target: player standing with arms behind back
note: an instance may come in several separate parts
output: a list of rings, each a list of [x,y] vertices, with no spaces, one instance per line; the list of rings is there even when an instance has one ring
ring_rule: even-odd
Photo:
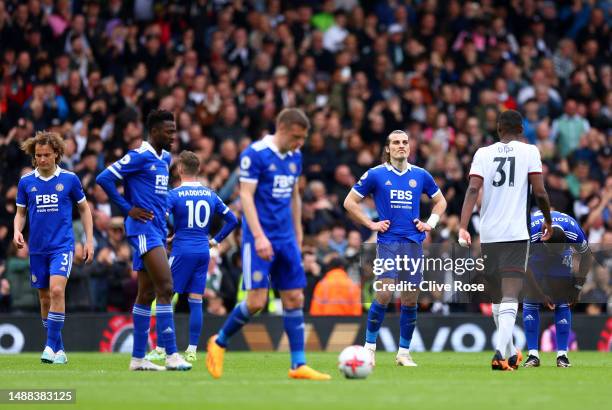
[[[538,205],[544,217],[542,239],[547,240],[552,233],[550,207],[549,200],[544,185],[540,155],[537,147],[517,141],[523,132],[522,117],[517,111],[509,110],[500,114],[497,125],[500,142],[478,149],[474,156],[470,172],[470,181],[462,209],[459,236],[459,243],[463,246],[471,246],[471,238],[467,229],[481,186],[483,190],[483,198],[480,213],[481,220],[480,233],[481,251],[485,264],[485,272],[493,287],[493,316],[498,332],[496,351],[492,361],[492,370],[516,370],[522,359],[521,351],[515,350],[512,339],[518,306],[518,299],[524,280],[529,249],[529,236],[530,215],[529,202],[531,185]]]
[[[398,256],[407,256],[413,260],[419,260],[423,254],[422,243],[427,232],[435,228],[447,205],[446,201],[431,175],[426,170],[408,163],[407,159],[410,153],[409,138],[405,131],[397,130],[389,133],[384,149],[383,164],[368,170],[348,194],[344,202],[344,207],[353,219],[377,233],[377,258],[393,260]],[[418,287],[422,279],[422,268],[415,272],[402,271],[396,268],[379,275],[375,282],[382,286],[391,284],[409,282],[415,290],[404,290],[401,294],[400,335],[399,348],[396,358],[397,365],[413,367],[417,366],[409,352],[410,344],[416,325],[417,311]],[[376,289],[376,295],[368,314],[365,348],[370,352],[372,364],[375,364],[376,340],[384,319],[386,310],[394,292],[384,288]],[[372,222],[361,208],[359,202],[368,194],[372,194],[381,222]],[[433,200],[432,212],[427,222],[420,221],[420,198],[423,193]]]
[[[133,269],[138,272],[138,293],[133,309],[134,333],[133,349],[130,370],[189,370],[192,366],[177,353],[172,307],[173,285],[165,247],[167,231],[166,218],[168,203],[168,185],[171,157],[168,151],[176,133],[176,127],[173,114],[163,110],[154,110],[148,115],[146,125],[150,140],[143,142],[140,148],[131,151],[98,175],[96,181],[106,192],[110,199],[128,215],[125,222],[128,239],[134,251],[133,262]],[[147,346],[152,302],[157,297],[157,325],[162,328],[163,341],[167,354],[165,368],[154,364],[144,359]],[[124,184],[125,197],[120,195],[116,187],[117,182]]]
[[[207,368],[213,377],[218,378],[222,376],[224,354],[230,338],[247,323],[252,316],[266,306],[269,286],[279,290],[283,307],[283,320],[291,351],[291,367],[288,377],[297,379],[328,380],[331,376],[319,372],[306,365],[304,346],[303,289],[307,283],[301,260],[302,227],[301,222],[301,200],[297,184],[302,168],[300,148],[303,144],[310,126],[309,120],[300,109],[283,109],[276,118],[276,132],[250,145],[240,156],[240,197],[243,209],[243,242],[242,246],[243,286],[247,293],[246,300],[236,305],[218,334],[210,338],[208,343]]]
[[[59,134],[52,132],[38,132],[35,136],[26,140],[22,145],[23,151],[31,155],[35,170],[22,176],[18,184],[18,192],[16,202],[17,209],[14,221],[14,243],[19,248],[23,248],[25,244],[22,232],[25,226],[27,208],[29,224],[29,246],[31,277],[31,286],[38,289],[43,324],[47,331],[46,345],[41,357],[41,362],[45,363],[66,364],[68,360],[64,350],[61,334],[65,316],[65,288],[71,272],[74,252],[74,241],[72,223],[73,203],[77,203],[86,236],[86,244],[84,248],[84,259],[89,264],[93,259],[93,224],[91,212],[78,177],[73,173],[62,169],[57,165],[61,160],[64,153],[64,142]]]

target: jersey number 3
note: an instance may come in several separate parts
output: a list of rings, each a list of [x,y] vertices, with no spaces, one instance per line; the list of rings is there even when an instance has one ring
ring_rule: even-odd
[[[507,177],[504,167],[506,161],[509,162],[509,186],[512,187],[514,186],[515,168],[515,157],[495,157],[493,162],[498,162],[496,173],[500,175],[499,180],[495,177],[492,183],[494,187],[499,187],[503,185],[506,181]]]
[[[200,228],[204,228],[208,223],[210,215],[210,207],[207,201],[202,200],[195,202],[195,205],[193,200],[187,200],[186,203],[188,210],[188,227],[193,229],[194,224]],[[204,208],[204,216],[203,221],[201,217],[202,213],[202,208]]]

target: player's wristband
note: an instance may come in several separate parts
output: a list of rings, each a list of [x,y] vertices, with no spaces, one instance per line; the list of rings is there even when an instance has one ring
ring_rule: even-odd
[[[426,222],[432,229],[436,229],[435,228],[438,223],[440,219],[440,217],[438,214],[432,213],[429,218]]]
[[[218,243],[214,238],[209,241],[210,246],[217,246],[218,244]]]

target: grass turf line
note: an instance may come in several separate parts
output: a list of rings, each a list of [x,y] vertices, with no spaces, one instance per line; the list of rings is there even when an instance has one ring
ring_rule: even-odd
[[[289,353],[265,353],[229,352],[226,356],[225,374],[221,380],[214,380],[207,373],[203,354],[198,352],[198,360],[190,372],[128,372],[129,355],[69,352],[69,364],[65,366],[40,364],[39,354],[24,354],[12,356],[0,356],[0,389],[57,388],[76,389],[77,404],[53,405],[52,409],[99,409],[104,410],[189,408],[195,405],[200,408],[221,409],[274,409],[278,408],[301,409],[388,409],[395,405],[417,406],[421,409],[521,409],[556,410],[570,408],[583,410],[599,407],[612,398],[609,381],[612,374],[612,356],[606,353],[588,352],[571,352],[570,358],[574,367],[567,369],[556,368],[554,354],[542,354],[542,368],[521,369],[517,372],[491,372],[490,366],[491,353],[413,353],[418,368],[402,368],[395,365],[394,354],[378,352],[375,372],[366,380],[346,380],[336,369],[337,353],[309,353],[307,357],[314,368],[333,374],[332,382],[291,381],[287,376]],[[0,405],[0,409],[40,409],[42,405]]]

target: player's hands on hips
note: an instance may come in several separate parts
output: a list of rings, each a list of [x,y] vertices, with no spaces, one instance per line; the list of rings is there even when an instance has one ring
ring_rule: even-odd
[[[14,233],[14,238],[13,240],[18,249],[22,249],[25,245],[25,243],[22,232],[16,231]]]
[[[274,254],[271,243],[266,236],[262,234],[260,237],[255,238],[255,249],[259,257],[263,259],[268,261],[272,260]]]
[[[432,230],[431,226],[425,222],[423,222],[420,220],[415,218],[413,221],[415,223],[416,227],[419,231],[420,232],[428,232]]]
[[[93,261],[94,253],[94,249],[93,242],[91,241],[87,241],[84,247],[83,252],[83,256],[84,262],[89,264]]]
[[[543,232],[541,239],[543,242],[546,241],[552,237],[553,230],[552,227],[552,223],[547,223],[545,220],[542,226],[542,234]]]
[[[381,220],[383,221],[376,222],[372,222],[369,227],[372,231],[374,231],[382,233],[386,232],[389,228],[390,224],[390,220]]]
[[[460,228],[458,241],[460,246],[464,247],[468,247],[471,246],[471,236],[469,232],[466,229]]]
[[[128,213],[129,216],[134,219],[141,222],[145,223],[151,220],[155,217],[153,213],[142,208],[137,207],[133,207]]]

